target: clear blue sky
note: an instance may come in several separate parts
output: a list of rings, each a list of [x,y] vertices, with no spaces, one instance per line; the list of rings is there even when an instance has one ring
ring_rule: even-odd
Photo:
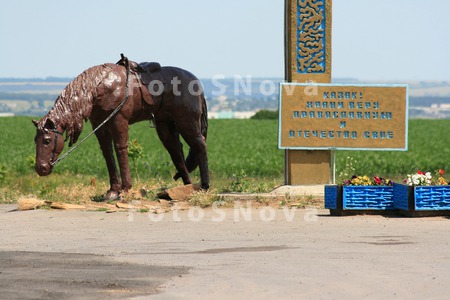
[[[53,76],[74,77],[90,66],[108,62],[116,62],[122,52],[134,61],[158,61],[164,65],[174,65],[186,68],[202,78],[218,75],[231,76],[235,75],[261,77],[284,77],[284,0],[155,0],[99,1],[87,0],[67,1],[47,0],[9,1],[0,3],[0,77],[42,77]],[[365,80],[450,80],[450,0],[333,0],[333,32],[332,77],[350,77]]]

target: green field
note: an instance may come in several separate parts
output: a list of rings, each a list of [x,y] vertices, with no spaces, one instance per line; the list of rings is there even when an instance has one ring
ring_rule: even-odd
[[[209,120],[208,139],[209,162],[212,176],[228,177],[242,169],[250,176],[281,176],[283,172],[283,152],[277,149],[277,123],[272,120]],[[1,137],[0,148],[1,155],[0,164],[5,166],[12,175],[19,176],[34,172],[29,166],[27,158],[35,155],[35,147],[34,142],[35,128],[31,122],[31,118],[23,117],[15,117],[13,118],[0,118]],[[139,164],[139,170],[141,177],[157,177],[168,178],[174,175],[175,170],[168,154],[157,137],[155,129],[150,127],[147,121],[130,126],[130,140],[135,139],[144,147],[144,157]],[[88,141],[71,154],[54,169],[55,173],[68,173],[90,175],[102,178],[107,176],[106,167],[95,136],[92,136]],[[80,140],[91,131],[90,124],[86,124]],[[186,145],[184,149],[186,153],[188,149]]]
[[[277,120],[210,120],[208,134],[208,151],[211,176],[211,186],[220,191],[224,189],[232,178],[233,174],[246,174],[245,177],[258,183],[265,182],[273,186],[283,183],[284,163],[284,152],[277,149]],[[348,172],[347,162],[352,160],[353,174],[374,176],[375,175],[397,179],[403,178],[406,174],[421,170],[435,171],[440,168],[450,172],[450,139],[446,131],[450,126],[450,120],[416,120],[409,121],[409,148],[408,152],[396,151],[337,151],[337,174]],[[31,166],[35,151],[34,139],[35,129],[28,117],[0,118],[0,186],[4,189],[14,189],[14,194],[35,194],[35,188],[42,192],[47,181],[38,177]],[[108,181],[106,168],[96,138],[94,136],[59,164],[48,178],[54,177],[52,185],[69,185],[73,182],[80,184],[87,184],[94,179],[106,185]],[[156,179],[169,183],[175,171],[168,154],[160,143],[154,129],[149,127],[148,121],[130,126],[130,139],[136,139],[144,148],[144,157],[139,161],[138,169],[142,183]],[[85,129],[80,139],[91,131],[90,125],[86,124]],[[194,179],[198,181],[198,171],[194,171]],[[184,150],[188,150],[185,145]]]

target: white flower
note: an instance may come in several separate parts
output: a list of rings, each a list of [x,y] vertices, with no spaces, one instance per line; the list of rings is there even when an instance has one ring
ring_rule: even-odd
[[[407,176],[406,184],[409,185],[414,186],[423,185],[427,186],[431,185],[432,181],[431,183],[432,176],[430,172],[428,172],[424,174],[417,174],[407,175]]]

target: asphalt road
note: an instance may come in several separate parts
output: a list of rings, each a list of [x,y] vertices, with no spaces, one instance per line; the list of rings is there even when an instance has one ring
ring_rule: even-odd
[[[132,212],[107,213],[103,212],[43,210],[29,211],[12,211],[16,206],[0,205],[0,298],[7,299],[362,299],[448,299],[450,291],[450,219],[444,217],[412,218],[373,216],[330,217],[327,210],[308,209],[304,210],[264,208],[257,209],[243,203],[240,207],[225,209],[192,209],[184,211],[174,211],[160,215]]]

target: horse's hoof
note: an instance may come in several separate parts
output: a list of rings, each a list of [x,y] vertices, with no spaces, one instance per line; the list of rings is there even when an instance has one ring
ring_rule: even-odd
[[[201,187],[202,190],[208,191],[210,187],[210,185],[208,184],[202,184]]]
[[[104,200],[105,201],[111,201],[120,200],[120,193],[117,191],[109,190],[106,194]]]

